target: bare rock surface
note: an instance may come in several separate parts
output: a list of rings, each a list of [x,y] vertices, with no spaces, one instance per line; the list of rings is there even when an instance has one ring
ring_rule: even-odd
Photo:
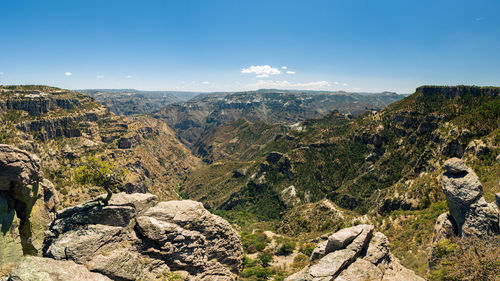
[[[484,200],[482,186],[477,176],[473,170],[467,166],[463,160],[456,158],[451,158],[444,163],[443,167],[444,173],[442,177],[442,184],[443,190],[446,196],[453,224],[456,228],[456,233],[460,236],[475,236],[492,235],[500,232],[499,227],[499,212],[494,203],[489,204]]]
[[[84,265],[92,271],[101,273],[114,280],[153,280],[172,271],[184,271],[187,275],[187,280],[235,280],[235,275],[240,269],[243,253],[240,237],[228,222],[204,209],[201,203],[187,200],[179,201],[157,202],[156,197],[150,194],[132,194],[118,193],[113,196],[107,205],[91,202],[59,211],[51,225],[44,246],[44,256],[59,260],[70,260]]]
[[[500,233],[500,211],[498,205],[498,193],[496,197],[496,202],[487,203],[483,196],[482,186],[477,176],[473,170],[465,164],[463,160],[456,158],[451,158],[444,163],[443,167],[444,173],[442,177],[442,187],[447,199],[450,214],[446,213],[441,214],[437,219],[434,229],[432,249],[429,258],[429,266],[433,268],[437,260],[436,255],[439,241],[457,236],[464,237],[481,237],[497,235]]]
[[[403,267],[395,257],[389,251],[387,238],[380,232],[373,233],[374,227],[371,225],[360,225],[344,229],[330,235],[327,243],[333,243],[334,246],[327,247],[324,242],[319,244],[317,248],[318,252],[324,251],[325,255],[318,260],[317,263],[313,263],[296,273],[284,280],[291,281],[325,281],[336,280],[340,281],[351,280],[411,280],[419,281],[424,279],[418,276],[412,271]]]
[[[301,200],[300,199],[297,195],[297,193],[295,188],[296,187],[292,185],[288,187],[281,191],[280,196],[281,199],[287,207],[291,207],[295,206],[299,204]]]
[[[0,226],[3,235],[0,238],[0,242],[7,240],[20,244],[22,248],[22,254],[37,254],[40,250],[40,241],[35,241],[35,231],[32,227],[30,217],[37,217],[40,226],[51,221],[58,202],[53,184],[48,180],[43,178],[39,158],[25,151],[9,145],[0,144]],[[0,264],[5,263],[4,257],[10,255],[9,251],[16,251],[10,248],[8,249],[0,249]],[[35,229],[43,234],[44,230]],[[15,235],[9,235],[12,233],[18,233],[18,237]],[[13,229],[18,223],[18,229]],[[17,224],[13,221],[17,219]]]
[[[38,257],[25,257],[23,261],[6,276],[0,279],[2,281],[58,281],[62,280],[69,281],[91,280],[96,281],[112,281],[109,278],[99,273],[91,272],[84,266],[71,261],[54,260],[54,259]]]
[[[447,239],[455,235],[456,231],[454,224],[453,219],[448,213],[443,213],[437,218],[433,234],[433,242],[436,243],[440,240],[445,238]]]

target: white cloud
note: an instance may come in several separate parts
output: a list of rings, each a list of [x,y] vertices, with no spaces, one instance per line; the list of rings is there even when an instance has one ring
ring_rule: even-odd
[[[128,75],[127,74],[126,79],[131,79],[134,77],[132,75]]]
[[[339,82],[335,81],[334,83],[335,85],[339,85]]]
[[[207,85],[210,83],[207,81],[203,81],[202,84]]]
[[[0,72],[0,75],[4,75],[4,72]]]
[[[282,66],[281,69],[286,70],[287,68],[287,66]]]
[[[344,86],[348,86],[348,84],[346,83],[341,84]]]
[[[253,89],[271,88],[286,89],[301,89],[318,90],[325,89],[331,86],[330,82],[324,81],[318,81],[302,83],[292,83],[288,81],[263,80],[262,80],[259,80],[255,83],[249,84],[245,86],[246,88]]]
[[[286,71],[287,74],[294,74],[297,72],[293,71]]]
[[[105,77],[102,75],[97,75],[96,78],[98,79],[102,79]]]
[[[67,72],[63,75],[67,76],[71,76],[73,74],[71,72]]]
[[[281,74],[281,71],[268,65],[264,65],[260,66],[251,66],[247,68],[243,68],[240,73],[249,74],[256,74],[258,78],[266,78],[270,76],[270,75],[274,75]]]

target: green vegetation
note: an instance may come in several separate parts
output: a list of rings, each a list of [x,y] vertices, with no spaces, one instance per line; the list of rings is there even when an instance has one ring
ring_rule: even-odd
[[[256,230],[255,233],[242,233],[241,237],[243,246],[245,251],[248,253],[254,253],[262,251],[265,249],[269,240],[262,230]]]
[[[108,161],[104,161],[94,157],[89,157],[86,161],[82,161],[74,170],[74,176],[76,182],[84,185],[88,184],[104,188],[108,195],[102,200],[105,204],[109,201],[112,195],[113,189],[116,189],[122,183],[125,172],[123,169],[119,169],[114,165]]]
[[[487,237],[485,238],[455,238],[451,241],[446,239],[441,240],[438,245],[436,254],[438,261],[434,268],[427,276],[428,280],[445,281],[473,280],[483,281],[496,281],[500,275],[500,256],[497,254],[500,247],[500,237]]]
[[[296,242],[292,240],[286,240],[280,245],[279,245],[278,249],[276,252],[277,255],[286,256],[292,254],[294,251],[296,246]]]

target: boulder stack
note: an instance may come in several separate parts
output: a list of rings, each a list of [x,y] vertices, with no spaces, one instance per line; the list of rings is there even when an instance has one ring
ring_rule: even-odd
[[[114,195],[106,206],[92,202],[60,211],[51,225],[44,244],[44,256],[58,260],[70,260],[84,265],[91,271],[100,273],[114,280],[150,280],[174,274],[183,276],[188,280],[234,280],[242,262],[243,252],[239,236],[228,222],[204,209],[201,203],[187,200],[179,201],[157,202],[155,195],[139,193],[133,194],[118,193]]]
[[[313,281],[334,280],[338,281],[375,280],[395,280],[420,281],[425,279],[418,276],[412,271],[403,267],[397,258],[392,255],[388,247],[388,239],[380,232],[373,232],[374,228],[372,225],[359,225],[344,229],[330,235],[327,241],[318,245],[313,254],[311,264],[300,271],[284,280],[291,281]]]
[[[473,170],[467,166],[463,160],[457,158],[453,158],[446,161],[443,166],[444,173],[442,177],[442,186],[449,206],[450,216],[445,219],[450,221],[446,223],[444,217],[437,221],[448,229],[451,224],[454,228],[454,232],[459,236],[475,236],[480,237],[485,235],[489,236],[495,234],[500,233],[499,224],[499,211],[498,206],[494,203],[487,203],[482,195],[483,193],[482,186],[477,176]],[[436,230],[436,235],[439,235],[439,224]]]

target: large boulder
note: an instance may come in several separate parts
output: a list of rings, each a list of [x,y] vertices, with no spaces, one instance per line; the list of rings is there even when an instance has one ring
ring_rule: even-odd
[[[237,272],[241,266],[243,251],[238,233],[233,229],[229,223],[220,217],[212,214],[204,208],[202,204],[198,202],[187,200],[175,201],[161,202],[154,207],[147,210],[142,216],[137,219],[139,232],[150,240],[156,242],[166,254],[165,258],[171,259],[187,266],[195,268],[200,261],[204,264],[209,260],[215,260],[232,271]]]
[[[380,232],[373,233],[374,226],[370,225],[360,225],[349,228],[343,229],[329,236],[328,243],[332,245],[321,243],[317,248],[321,248],[325,255],[315,263],[314,262],[300,271],[290,276],[284,280],[291,281],[310,281],[335,280],[339,281],[354,280],[399,280],[420,281],[425,280],[418,276],[412,271],[403,267],[395,257],[389,251],[387,238]]]
[[[498,209],[493,202],[488,204],[482,196],[483,191],[482,186],[477,176],[473,170],[467,166],[463,160],[457,158],[453,158],[446,161],[443,166],[444,173],[442,177],[442,187],[447,199],[448,204],[452,221],[456,231],[459,236],[473,236],[491,235],[499,232],[499,218]]]
[[[91,280],[96,281],[112,281],[107,277],[98,273],[90,272],[85,266],[69,261],[63,261],[39,257],[27,257],[9,273],[0,280],[3,281],[58,281],[62,280],[69,281]]]
[[[107,206],[96,202],[90,202],[60,211],[51,225],[44,246],[44,256],[59,260],[70,260],[84,265],[92,271],[101,273],[115,280],[152,280],[174,271],[185,271],[189,280],[235,280],[235,275],[240,269],[243,253],[239,236],[228,222],[204,209],[201,203],[187,200],[163,202],[157,203],[155,195],[138,193],[134,194],[119,193],[112,196]]]

